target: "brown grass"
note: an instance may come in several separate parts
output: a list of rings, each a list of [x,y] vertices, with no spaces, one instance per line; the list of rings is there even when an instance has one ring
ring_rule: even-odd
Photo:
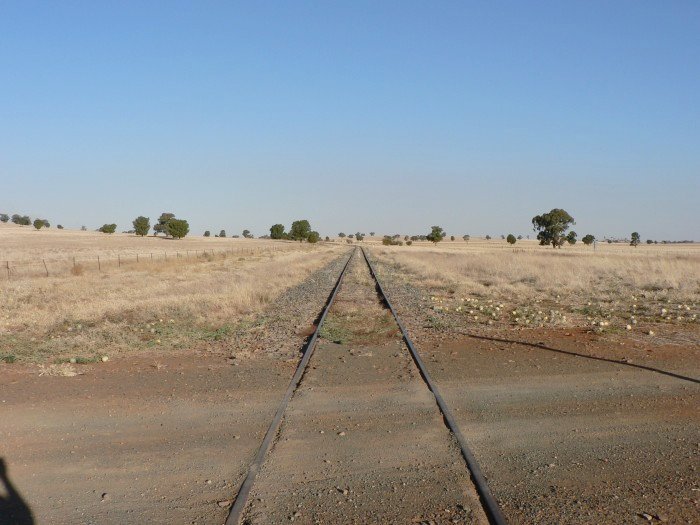
[[[522,243],[518,249],[504,248],[500,242],[491,246],[485,242],[471,244],[444,242],[436,247],[425,245],[418,247],[377,247],[372,250],[379,259],[392,265],[414,282],[440,297],[433,298],[437,310],[455,308],[483,321],[507,318],[506,312],[519,321],[529,319],[535,325],[546,324],[554,319],[563,324],[598,323],[602,320],[617,317],[622,325],[643,319],[647,320],[695,322],[699,313],[700,295],[700,250],[697,245],[669,246],[641,246],[637,248],[616,245],[600,247],[595,253],[590,247],[578,246],[554,250],[531,243]],[[504,303],[497,312],[489,303]],[[529,315],[530,310],[539,311],[548,309],[547,313]]]
[[[124,268],[108,267],[102,272],[81,272],[80,265],[72,275],[0,280],[0,362],[5,355],[21,361],[76,358],[81,362],[103,355],[155,348],[186,348],[232,337],[246,317],[260,311],[284,290],[301,282],[311,273],[341,253],[338,246],[285,243],[284,252],[268,248],[275,243],[246,240],[247,244],[255,248],[245,254],[219,254],[187,259],[183,258]],[[58,243],[61,231],[45,247],[47,251],[59,256],[80,249],[63,239]],[[41,255],[41,243],[31,230],[23,229],[17,235],[30,238],[24,250]],[[133,237],[119,240],[121,250],[140,243],[144,240]]]

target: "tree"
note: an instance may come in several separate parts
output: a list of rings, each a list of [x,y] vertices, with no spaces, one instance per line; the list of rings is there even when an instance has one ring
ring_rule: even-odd
[[[142,237],[147,235],[151,227],[150,224],[150,218],[142,216],[139,216],[131,222],[133,225],[135,234]]]
[[[87,231],[87,230],[86,226],[82,225],[81,227],[81,231]]]
[[[509,244],[513,245],[515,244],[517,239],[516,238],[513,234],[509,234],[506,239]]]
[[[445,236],[444,230],[439,226],[432,226],[430,234],[426,235],[426,239],[436,244],[441,241],[442,241]]]
[[[573,230],[568,233],[566,237],[566,241],[571,245],[572,245],[576,244],[577,240],[577,233]]]
[[[210,237],[211,235],[210,231],[208,230],[207,229],[204,233],[204,237]]]
[[[540,242],[540,245],[545,246],[551,244],[554,248],[561,247],[565,241],[565,234],[570,225],[576,224],[573,217],[569,213],[562,209],[554,208],[550,212],[535,216],[532,220],[533,230],[538,232],[537,238]]]
[[[374,237],[375,236],[375,232],[371,231],[370,233],[370,237]]]
[[[631,235],[631,240],[630,245],[636,247],[640,242],[640,234],[637,232],[633,232]]]
[[[489,241],[491,240],[491,236],[490,235],[486,235],[485,238],[488,242]]]
[[[523,236],[522,235],[518,235],[517,240],[522,240]]]
[[[506,238],[506,236],[502,234],[501,237],[502,240],[505,240]]]
[[[57,227],[57,229],[64,229],[64,227],[60,224],[58,224]]]
[[[292,223],[292,225],[290,229],[289,236],[292,240],[302,241],[307,239],[311,231],[310,224],[308,220],[297,220]]]
[[[283,239],[285,235],[285,231],[284,225],[280,224],[276,224],[270,227],[270,235],[271,239]]]
[[[0,222],[6,223],[8,222],[10,218],[8,214],[3,213],[1,214],[0,215]]]
[[[325,238],[325,242],[329,242],[330,240],[329,236],[326,236]]]
[[[342,232],[341,232],[337,235],[341,238],[347,237],[346,236],[346,234]]]
[[[49,228],[51,227],[51,225],[49,221],[45,219],[41,219],[44,223],[44,227]]]
[[[354,238],[354,234],[352,234],[348,235],[349,240],[350,239],[353,239]]]
[[[252,238],[253,236],[249,230],[248,229],[244,229],[242,233],[243,237],[246,238]]]
[[[310,231],[307,236],[307,242],[312,243],[317,243],[320,239],[320,234],[316,231]]]
[[[226,233],[224,229],[222,229],[218,235],[218,237],[223,238],[227,237],[226,236]]]
[[[650,245],[650,244],[654,244],[654,241],[650,239],[647,239],[646,243]]]
[[[114,224],[105,224],[97,230],[103,233],[111,234],[115,232],[118,225]]]
[[[36,229],[39,230],[45,225],[43,220],[38,218],[34,220],[33,224]]]
[[[359,241],[363,241],[364,237],[363,233],[357,232],[355,235],[356,240]]]
[[[27,226],[32,224],[30,217],[25,215],[26,216],[21,216],[17,214],[13,214],[11,221],[15,224],[17,224],[21,226]]]
[[[467,242],[470,240],[470,235],[464,235],[463,238],[464,241]]]
[[[159,233],[163,233],[168,236],[168,224],[170,220],[175,218],[175,214],[167,212],[163,212],[159,218],[158,223],[153,226],[154,235],[157,235]]]
[[[170,218],[167,223],[167,234],[171,236],[176,239],[180,239],[185,237],[189,232],[189,225],[187,221],[180,219]]]
[[[450,238],[451,241],[455,241],[455,237],[453,234]]]
[[[587,234],[580,240],[586,245],[591,245],[595,241],[595,237],[591,234]]]

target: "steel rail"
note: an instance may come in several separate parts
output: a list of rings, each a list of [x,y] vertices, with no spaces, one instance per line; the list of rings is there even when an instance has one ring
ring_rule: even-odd
[[[237,494],[226,521],[224,525],[238,525],[244,512],[248,498],[256,477],[277,434],[285,411],[302,378],[316,346],[315,344],[321,327],[334,301],[350,263],[356,252],[356,247],[350,255],[343,268],[327,301],[312,337],[307,342],[303,355],[289,384],[284,396],[268,429],[253,461],[250,466],[246,477]]]
[[[430,376],[426,367],[393,306],[390,301],[381,284],[374,268],[364,248],[361,248],[364,258],[377,285],[378,290],[383,300],[391,312],[401,331],[404,340],[423,379],[432,393],[443,416],[446,425],[455,437],[460,447],[462,455],[466,463],[487,517],[491,525],[506,525],[507,522],[496,500],[492,494],[479,465],[471,451],[452,414],[434,382]]]

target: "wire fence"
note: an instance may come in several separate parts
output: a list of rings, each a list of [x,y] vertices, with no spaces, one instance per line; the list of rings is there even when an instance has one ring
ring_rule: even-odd
[[[273,246],[242,247],[234,249],[210,249],[167,251],[129,252],[114,254],[98,254],[90,255],[82,254],[59,258],[40,258],[28,260],[10,260],[0,261],[0,274],[7,280],[31,277],[44,277],[74,275],[78,276],[90,272],[97,273],[111,270],[144,267],[150,265],[180,262],[184,263],[189,261],[208,260],[218,257],[225,258],[231,256],[250,256],[261,255],[265,253],[289,251],[297,249],[294,245],[278,244]]]

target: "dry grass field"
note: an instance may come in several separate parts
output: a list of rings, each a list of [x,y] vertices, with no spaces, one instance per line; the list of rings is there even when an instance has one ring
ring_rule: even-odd
[[[572,326],[594,326],[597,331],[630,330],[653,330],[654,324],[697,325],[700,312],[700,245],[660,245],[632,247],[624,245],[599,243],[595,250],[580,243],[557,250],[540,246],[534,241],[519,241],[514,248],[503,241],[444,241],[436,246],[426,243],[397,247],[376,246],[373,251],[381,260],[390,264],[409,280],[434,293],[429,299],[436,314],[449,313],[462,315],[467,322],[481,324],[506,324],[523,327]]]
[[[43,231],[8,226],[0,229],[0,260],[22,261],[32,258],[49,259],[50,276],[37,272],[0,275],[0,359],[6,362],[20,361],[55,362],[68,361],[89,362],[120,353],[157,348],[167,349],[188,348],[210,341],[218,341],[232,336],[244,327],[249,315],[259,311],[284,290],[302,281],[312,272],[339,255],[339,248],[333,245],[314,245],[256,240],[186,238],[180,241],[120,234],[107,235],[93,232]],[[83,259],[100,256],[106,258],[101,270],[78,263],[76,272],[71,265],[73,255]],[[173,255],[169,258],[143,259],[138,264],[128,256],[166,249]],[[53,272],[60,261],[68,261],[69,271]],[[118,254],[124,259],[120,268],[115,260]],[[176,250],[184,255],[175,257]]]

